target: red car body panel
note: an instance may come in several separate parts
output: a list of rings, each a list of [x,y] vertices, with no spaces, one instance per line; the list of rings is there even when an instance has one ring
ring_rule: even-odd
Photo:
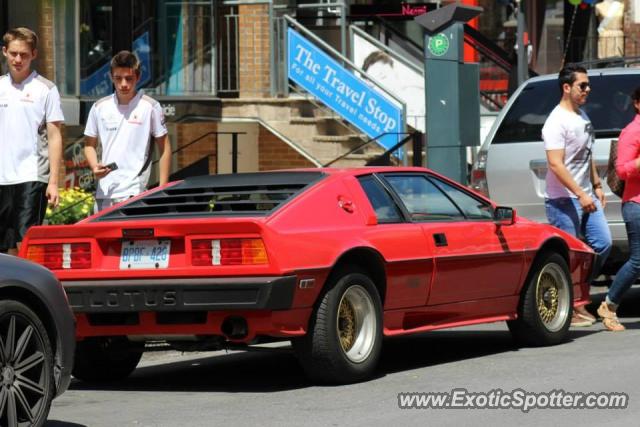
[[[425,168],[377,168],[303,170],[327,175],[265,216],[228,216],[176,217],[128,220],[99,220],[104,216],[153,193],[169,190],[178,182],[144,194],[74,225],[32,227],[24,240],[20,255],[27,257],[30,246],[57,243],[90,243],[92,268],[82,269],[61,268],[52,270],[66,288],[78,320],[77,337],[121,335],[135,336],[222,335],[222,323],[230,316],[241,316],[247,320],[249,333],[238,341],[249,342],[257,336],[290,337],[304,335],[314,308],[329,276],[346,257],[361,262],[362,267],[382,272],[375,283],[381,291],[384,311],[384,334],[389,336],[476,323],[507,320],[516,318],[519,296],[538,250],[550,242],[565,249],[573,284],[575,305],[588,303],[588,282],[594,255],[586,244],[555,228],[518,217],[509,225],[484,220],[378,223],[376,213],[358,180],[358,176],[374,174],[429,174],[464,189]],[[192,265],[192,244],[195,239],[263,239],[269,263],[252,265]],[[134,233],[150,232],[154,239],[171,239],[168,268],[120,269],[121,249],[127,233]],[[217,306],[216,288],[231,292],[251,283],[251,288],[242,288],[243,295],[228,294],[242,302],[262,298],[260,287],[290,289],[291,293],[281,302],[269,300],[265,306]],[[187,299],[197,306],[201,316],[191,322],[189,316],[171,318],[173,312],[190,313]],[[113,315],[105,322],[93,322],[102,312]],[[466,192],[495,207],[489,200],[464,188]],[[211,297],[212,309],[207,309],[202,300]],[[446,235],[446,245],[438,244],[438,235]],[[121,322],[113,313],[123,313]],[[206,289],[199,300],[198,289]]]

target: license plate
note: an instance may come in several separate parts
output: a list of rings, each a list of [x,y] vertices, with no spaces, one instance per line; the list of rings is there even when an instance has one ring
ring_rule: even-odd
[[[120,269],[148,269],[167,268],[169,263],[170,251],[170,240],[124,240],[122,246],[120,260]]]

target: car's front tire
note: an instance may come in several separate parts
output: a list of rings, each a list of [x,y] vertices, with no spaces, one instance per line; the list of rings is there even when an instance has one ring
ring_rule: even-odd
[[[142,356],[144,349],[144,342],[131,342],[125,337],[99,337],[97,338],[88,338],[78,342],[76,348],[75,361],[72,373],[75,378],[88,382],[102,382],[119,380],[128,377],[136,368]]]
[[[312,380],[328,383],[350,383],[364,380],[371,376],[379,360],[382,344],[382,308],[379,294],[372,280],[367,276],[356,270],[351,269],[335,275],[335,279],[327,283],[328,287],[315,310],[306,335],[292,342],[305,372]]]
[[[46,420],[54,394],[53,361],[53,353],[48,334],[40,318],[28,307],[20,302],[12,300],[0,301],[0,425],[9,427],[32,426],[41,426]]]
[[[573,296],[573,289],[570,274],[565,260],[560,254],[548,252],[542,254],[536,261],[532,268],[527,281],[522,291],[520,303],[518,309],[518,319],[506,322],[514,338],[521,344],[535,346],[553,345],[565,341],[567,338],[571,320]]]

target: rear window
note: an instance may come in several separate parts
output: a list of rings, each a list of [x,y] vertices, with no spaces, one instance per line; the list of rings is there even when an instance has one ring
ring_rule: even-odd
[[[601,75],[589,76],[591,91],[586,104],[582,107],[592,121],[597,137],[616,137],[619,133],[634,117],[633,103],[630,96],[632,92],[639,84],[639,75],[626,74],[622,75]],[[547,117],[560,100],[560,93],[556,79],[551,80],[529,83],[520,94],[513,104],[500,125],[493,140],[494,144],[541,141],[541,131]]]
[[[325,175],[321,172],[267,172],[191,177],[177,184],[130,202],[93,220],[94,222],[130,219],[176,218],[223,216],[266,216],[285,204],[307,188],[321,180]]]

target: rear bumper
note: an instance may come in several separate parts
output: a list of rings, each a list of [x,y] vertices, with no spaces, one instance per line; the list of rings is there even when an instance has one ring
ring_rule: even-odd
[[[198,336],[223,335],[223,324],[227,318],[242,318],[247,322],[248,334],[238,341],[248,342],[258,335],[281,337],[293,337],[303,335],[306,331],[311,308],[292,309],[297,280],[296,275],[286,276],[229,278],[151,279],[72,281],[62,281],[77,321],[77,339],[99,336]]]
[[[295,290],[296,276],[278,276],[274,277],[163,279],[68,281],[62,283],[68,296],[72,310],[76,313],[120,313],[150,311],[210,311],[233,310],[285,310],[291,308]]]

